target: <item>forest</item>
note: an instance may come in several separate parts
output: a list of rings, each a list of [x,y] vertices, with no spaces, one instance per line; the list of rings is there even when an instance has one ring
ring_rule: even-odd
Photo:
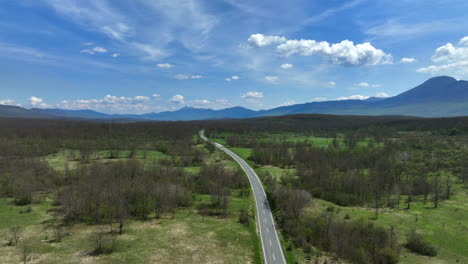
[[[315,116],[301,115],[268,120],[251,120],[212,129],[210,136],[219,143],[224,144],[252,163],[266,187],[270,201],[275,210],[276,219],[282,230],[291,243],[290,247],[297,247],[306,260],[311,259],[321,251],[329,252],[352,263],[397,263],[410,252],[423,256],[435,257],[439,248],[443,251],[441,260],[459,261],[466,260],[465,239],[455,246],[461,254],[450,254],[452,248],[440,248],[448,242],[425,235],[431,228],[418,230],[409,227],[413,224],[391,221],[392,215],[403,213],[419,220],[421,207],[427,217],[424,221],[431,222],[432,210],[446,210],[447,201],[454,201],[453,194],[462,207],[448,209],[455,211],[453,223],[445,223],[466,236],[466,224],[462,223],[466,213],[468,169],[468,139],[466,118],[442,119],[427,119],[388,117],[365,118],[361,117]],[[428,261],[421,257],[407,263],[415,263]],[[460,233],[455,233],[452,238],[457,239]],[[381,222],[393,222],[389,226]]]
[[[6,208],[19,208],[20,217],[34,214],[38,207],[48,203],[46,217],[31,246],[24,243],[28,227],[12,224],[0,229],[5,241],[0,253],[12,255],[9,259],[22,259],[26,263],[49,249],[37,241],[62,244],[77,230],[93,226],[88,244],[80,249],[80,257],[111,257],[128,252],[116,245],[126,243],[125,236],[133,234],[135,225],[170,219],[174,224],[187,212],[196,212],[200,223],[209,228],[209,221],[233,221],[223,227],[232,226],[245,234],[246,246],[242,249],[250,252],[250,261],[261,262],[258,238],[255,233],[254,211],[249,184],[245,175],[233,161],[196,136],[202,128],[209,138],[228,147],[249,162],[261,178],[273,209],[276,222],[280,228],[285,252],[289,263],[423,263],[430,257],[446,262],[467,260],[466,243],[466,224],[462,220],[467,214],[468,158],[468,118],[450,118],[428,119],[392,116],[376,117],[356,116],[296,115],[281,117],[268,117],[240,120],[217,120],[185,122],[138,122],[126,123],[77,120],[54,120],[0,119],[0,199]],[[441,238],[441,229],[451,230]],[[242,254],[233,253],[232,262]],[[233,239],[223,234],[223,240]]]

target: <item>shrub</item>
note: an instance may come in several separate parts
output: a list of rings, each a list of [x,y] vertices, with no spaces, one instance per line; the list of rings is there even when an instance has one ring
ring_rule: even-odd
[[[411,251],[422,255],[429,256],[436,256],[437,254],[437,250],[434,246],[427,242],[423,240],[422,236],[419,234],[414,230],[412,230],[407,236],[407,242],[405,246]]]

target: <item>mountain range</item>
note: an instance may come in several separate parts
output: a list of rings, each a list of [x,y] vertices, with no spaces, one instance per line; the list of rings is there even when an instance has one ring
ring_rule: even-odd
[[[112,114],[106,114],[90,110],[39,109],[27,109],[15,106],[0,105],[0,117],[39,118],[80,118],[89,119],[140,120],[180,121],[193,120],[222,119],[231,119],[300,114],[325,114],[348,115],[400,115],[426,117],[441,117],[468,116],[468,81],[458,80],[451,77],[442,76],[432,78],[420,85],[396,96],[387,98],[378,98],[372,97],[366,100],[350,100],[315,102],[278,107],[273,109],[256,111],[241,107],[235,107],[218,110],[189,107],[185,107],[175,111],[168,111],[157,113],[150,113],[138,115]]]

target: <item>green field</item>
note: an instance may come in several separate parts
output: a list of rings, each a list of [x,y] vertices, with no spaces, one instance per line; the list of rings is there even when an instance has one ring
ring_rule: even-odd
[[[97,256],[88,256],[84,253],[93,248],[92,235],[99,226],[78,224],[66,228],[65,231],[69,233],[61,242],[47,242],[47,237],[52,237],[53,231],[45,228],[48,220],[52,219],[52,215],[46,211],[52,208],[51,199],[46,199],[41,202],[31,206],[33,212],[20,214],[20,210],[24,210],[26,206],[13,206],[11,199],[4,198],[0,200],[0,236],[6,240],[1,242],[5,244],[10,232],[9,228],[15,225],[22,227],[21,242],[30,245],[32,263],[81,263],[85,262],[100,263],[260,263],[260,257],[254,219],[248,227],[237,222],[238,213],[241,208],[253,212],[251,197],[241,197],[234,193],[230,200],[229,217],[225,218],[200,216],[194,208],[179,209],[173,217],[168,215],[160,219],[151,219],[147,221],[130,220],[122,235],[113,235],[116,239],[116,247],[114,253]],[[10,246],[0,246],[1,263],[18,263],[20,259],[20,247]],[[209,198],[205,196],[196,196],[196,204]],[[110,226],[102,226],[106,231]]]

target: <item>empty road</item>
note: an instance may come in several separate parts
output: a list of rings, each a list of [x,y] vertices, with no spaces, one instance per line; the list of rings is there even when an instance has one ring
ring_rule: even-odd
[[[284,264],[286,263],[274,222],[271,211],[269,207],[265,191],[258,177],[254,171],[244,160],[234,153],[220,144],[213,142],[204,136],[204,132],[203,129],[200,133],[200,137],[204,140],[212,144],[232,157],[241,167],[247,175],[251,185],[254,194],[257,211],[257,218],[265,263],[269,264],[278,263]]]

